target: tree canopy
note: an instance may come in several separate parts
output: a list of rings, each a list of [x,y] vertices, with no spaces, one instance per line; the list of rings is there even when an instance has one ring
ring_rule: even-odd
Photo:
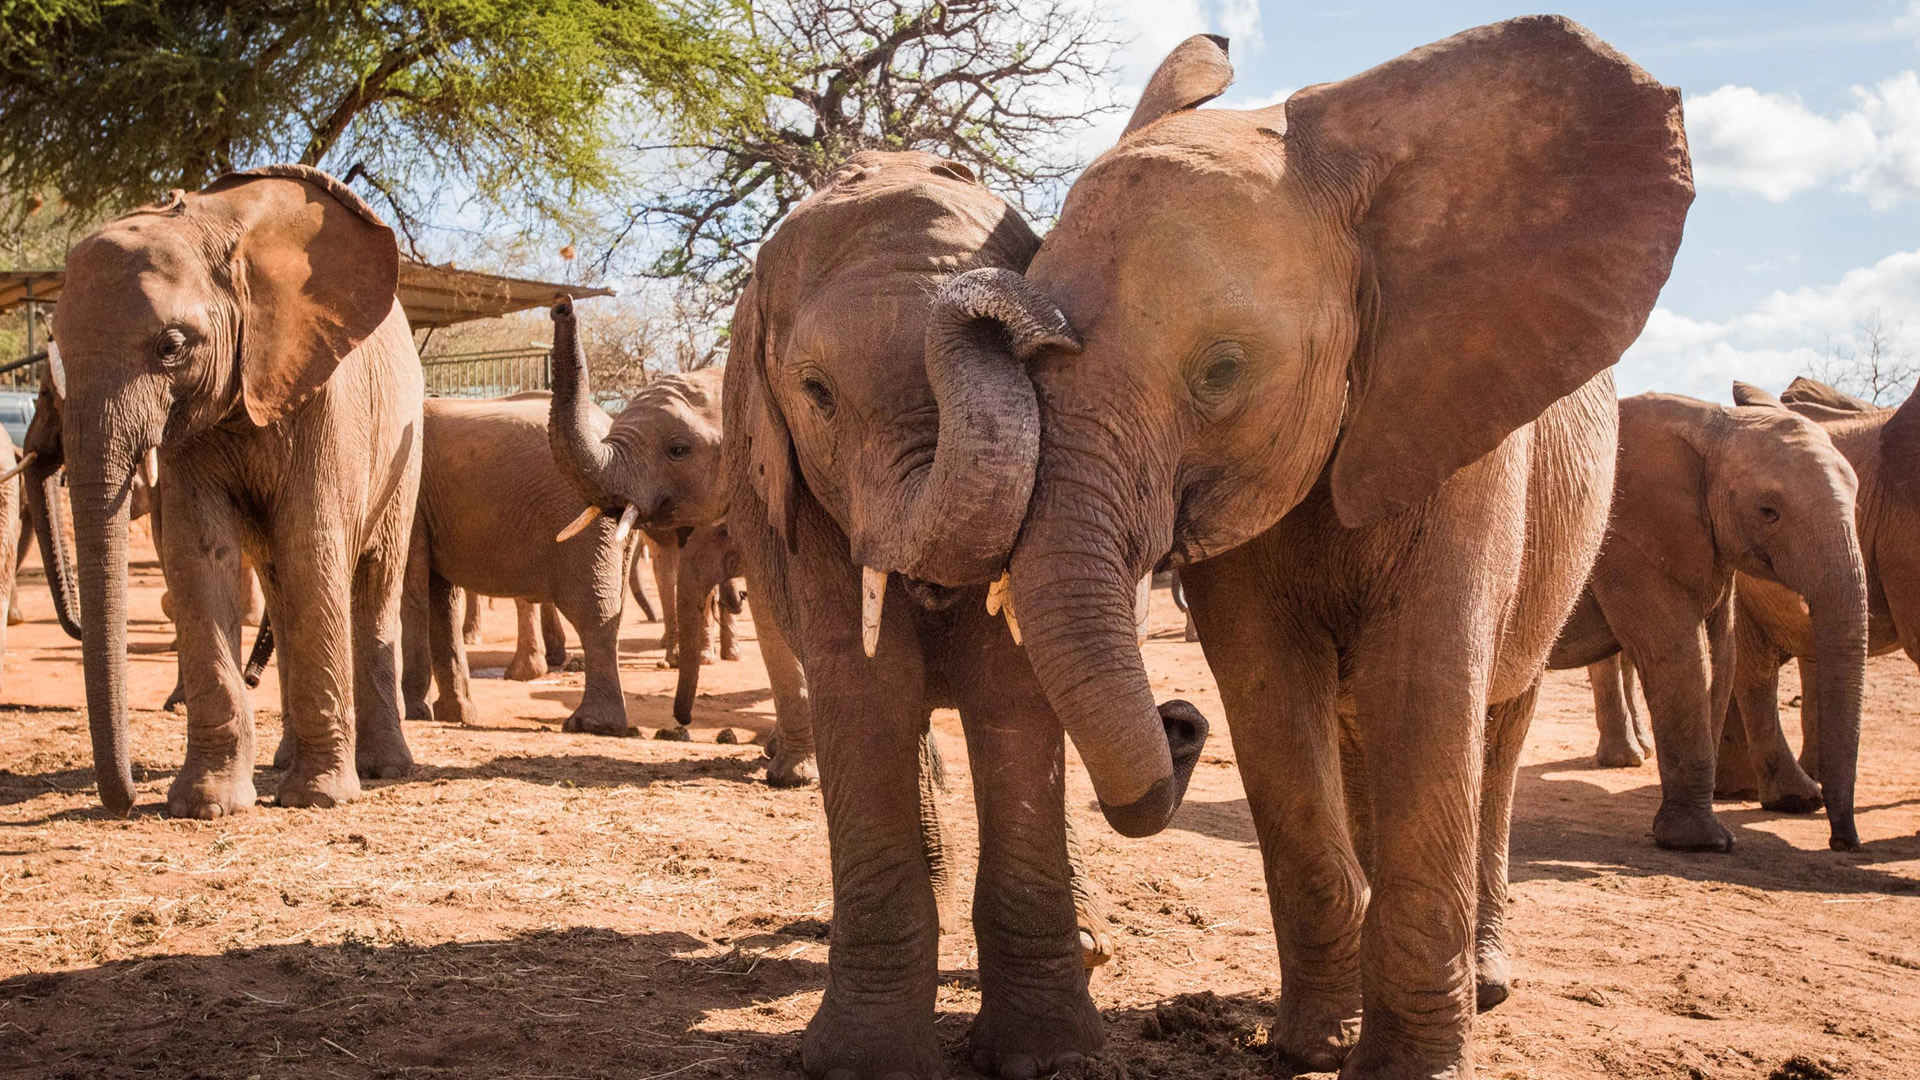
[[[115,212],[171,187],[197,188],[224,171],[272,161],[306,162],[373,187],[408,234],[451,185],[493,207],[562,220],[582,191],[608,191],[619,177],[620,134],[630,113],[668,131],[707,131],[722,119],[752,115],[767,90],[767,63],[744,33],[745,8],[729,0],[237,0],[0,0],[0,200],[14,222],[47,196],[81,217]]]
[[[1092,115],[1115,107],[1104,86],[1114,42],[1105,19],[1087,5],[1064,0],[776,0],[755,4],[750,26],[760,52],[779,58],[770,95],[744,101],[748,113],[710,112],[711,125],[687,124],[664,141],[643,147],[668,161],[658,182],[646,185],[613,244],[640,226],[665,227],[647,271],[651,276],[693,280],[712,290],[717,304],[728,304],[746,282],[752,252],[785,213],[854,153],[866,149],[917,149],[943,154],[973,167],[986,184],[1032,213],[1045,213],[1079,163],[1072,138]]]

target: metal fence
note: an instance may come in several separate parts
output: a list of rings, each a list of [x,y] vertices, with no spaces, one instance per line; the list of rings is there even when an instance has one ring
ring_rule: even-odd
[[[479,398],[501,397],[529,390],[551,389],[551,369],[549,352],[545,349],[530,348],[441,355],[421,359],[427,396]]]

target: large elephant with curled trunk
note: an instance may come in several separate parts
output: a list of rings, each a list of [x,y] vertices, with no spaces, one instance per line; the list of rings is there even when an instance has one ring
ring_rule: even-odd
[[[1103,805],[1126,808],[1127,832],[1149,833],[1168,822],[1181,782],[1134,638],[1134,583],[1155,566],[1177,566],[1223,701],[1262,850],[1284,980],[1273,1043],[1287,1065],[1355,1078],[1469,1076],[1473,1009],[1507,995],[1508,965],[1497,914],[1517,757],[1550,646],[1588,573],[1604,531],[1617,435],[1610,368],[1639,332],[1670,269],[1693,192],[1677,94],[1569,20],[1536,16],[1475,29],[1264,110],[1197,109],[1232,81],[1224,40],[1197,36],[1178,47],[1151,79],[1119,143],[1082,174],[1025,277],[1000,269],[958,275],[937,296],[933,322],[968,328],[951,342],[1024,363],[1039,391],[1042,442],[1030,508],[1010,557],[1011,595],[1036,677],[1079,749]],[[1058,303],[1060,319],[1024,320],[1037,295]],[[930,350],[930,371],[954,361]]]
[[[815,1077],[936,1076],[944,1057],[933,1026],[941,900],[922,758],[932,709],[957,706],[968,740],[982,845],[973,906],[983,1003],[970,1033],[975,1067],[1000,1076],[1031,1077],[1102,1044],[1102,1022],[1088,995],[1083,964],[1106,945],[1091,895],[1077,897],[1064,810],[1062,729],[1007,627],[983,609],[989,583],[999,574],[1025,511],[1041,437],[1033,383],[999,345],[999,331],[973,317],[935,314],[928,300],[943,277],[987,266],[1015,275],[1038,246],[1032,230],[963,166],[921,153],[865,153],[858,154],[790,215],[759,253],[751,282],[735,311],[727,370],[726,465],[732,490],[727,530],[741,550],[760,635],[789,642],[804,666],[829,832],[835,905],[826,994],[802,1041],[802,1065]],[[1018,294],[989,309],[1029,333],[1059,320],[1051,306]],[[1197,731],[1173,750],[1182,780],[1199,754]],[[1133,591],[1126,598],[1131,642]]]
[[[1809,687],[1834,750],[1823,778],[1835,849],[1858,847],[1851,799],[1867,643],[1867,591],[1854,522],[1856,475],[1823,429],[1754,387],[1735,384],[1735,409],[1679,396],[1648,394],[1620,401],[1620,451],[1615,500],[1603,551],[1549,662],[1554,669],[1586,666],[1622,650],[1645,685],[1663,791],[1652,832],[1659,846],[1685,850],[1729,850],[1734,838],[1712,813],[1719,725],[1734,689],[1735,572],[1742,574],[1740,594],[1764,580],[1806,596],[1812,607],[1821,663],[1819,683]],[[1602,759],[1636,737],[1618,726],[1602,732]],[[1618,674],[1595,680],[1596,701],[1622,692]],[[1776,809],[1805,809],[1804,803],[1770,801]],[[1620,722],[1620,710],[1600,708],[1600,716]],[[1818,805],[1818,788],[1800,797]]]
[[[279,643],[283,712],[295,749],[276,796],[283,806],[329,807],[357,795],[361,776],[398,776],[412,766],[400,725],[397,655],[401,587],[419,474],[422,378],[405,315],[396,299],[398,253],[393,234],[351,190],[316,169],[283,164],[231,175],[111,222],[71,251],[48,364],[63,421],[59,451],[38,457],[28,471],[35,513],[48,522],[50,471],[66,465],[79,561],[56,555],[56,589],[77,565],[87,704],[100,794],[109,811],[127,813],[134,799],[125,694],[127,532],[133,476],[152,449],[169,481],[158,489],[165,520],[158,551],[173,600],[188,715],[187,756],[168,793],[169,813],[207,819],[249,808],[255,802],[253,721],[239,657],[241,599],[235,586],[242,550],[258,567]],[[69,619],[75,606],[55,596]]]

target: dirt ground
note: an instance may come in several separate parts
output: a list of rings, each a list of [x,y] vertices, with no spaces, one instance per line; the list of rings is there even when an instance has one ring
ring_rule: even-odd
[[[767,729],[772,707],[749,626],[744,660],[706,669],[694,744],[560,734],[582,676],[475,684],[486,728],[408,724],[417,770],[333,811],[258,809],[213,823],[166,820],[159,811],[184,745],[184,720],[156,711],[174,677],[151,556],[135,569],[132,640],[135,763],[142,799],[131,821],[105,818],[93,795],[76,644],[60,635],[38,575],[22,592],[29,623],[11,629],[0,703],[0,1077],[367,1077],[680,1078],[796,1076],[798,1034],[820,998],[831,899],[818,789],[774,792],[760,783],[760,749],[714,742],[723,727],[745,736]],[[1516,994],[1477,1026],[1481,1077],[1920,1078],[1920,680],[1904,658],[1871,663],[1859,795],[1862,853],[1829,853],[1824,820],[1722,805],[1739,845],[1730,856],[1670,854],[1651,846],[1656,770],[1595,770],[1590,702],[1581,672],[1550,676],[1524,765],[1514,830]],[[1160,838],[1128,842],[1100,826],[1083,774],[1071,769],[1070,804],[1088,825],[1090,865],[1112,898],[1119,958],[1092,977],[1110,1042],[1086,1078],[1270,1076],[1265,1040],[1279,979],[1257,848],[1213,682],[1162,592],[1145,652],[1160,697],[1189,697],[1218,725],[1182,812]],[[673,672],[658,670],[660,629],[629,610],[622,655],[631,717],[645,731],[668,722]],[[964,1035],[978,1002],[971,935],[944,937],[938,1030],[952,1052],[949,1074],[967,1077]],[[964,852],[975,840],[962,736],[952,713],[934,721],[954,779],[945,800]],[[490,608],[475,673],[497,675],[511,651],[512,605]],[[272,793],[277,693],[270,677],[253,698],[261,720],[259,790]]]

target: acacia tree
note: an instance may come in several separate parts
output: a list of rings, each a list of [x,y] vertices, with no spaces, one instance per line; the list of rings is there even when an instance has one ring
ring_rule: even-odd
[[[1850,342],[1837,343],[1829,339],[1825,351],[1808,366],[1804,374],[1880,406],[1898,405],[1913,391],[1920,376],[1920,365],[1901,347],[1902,323],[1886,319],[1883,312],[1877,309],[1856,324]]]
[[[631,209],[601,261],[604,267],[636,226],[663,226],[667,235],[645,273],[703,285],[713,310],[729,306],[749,274],[751,254],[782,216],[851,155],[863,149],[922,149],[971,165],[987,184],[1031,213],[1047,213],[1077,162],[1071,137],[1095,115],[1115,107],[1104,86],[1114,42],[1103,16],[1072,0],[777,0],[756,5],[750,26],[761,52],[781,59],[772,91],[749,115],[726,115],[705,129],[685,128],[674,138],[639,147],[668,161],[650,196]]]
[[[0,0],[0,210],[15,225],[46,195],[81,219],[122,210],[170,187],[197,188],[221,172],[271,161],[299,161],[370,187],[411,240],[424,218],[449,216],[442,199],[469,200],[530,222],[567,220],[583,193],[616,188],[624,150],[617,132],[641,114],[669,132],[710,130],[721,117],[752,116],[765,92],[767,63],[743,28],[748,14],[735,0],[52,0]]]

